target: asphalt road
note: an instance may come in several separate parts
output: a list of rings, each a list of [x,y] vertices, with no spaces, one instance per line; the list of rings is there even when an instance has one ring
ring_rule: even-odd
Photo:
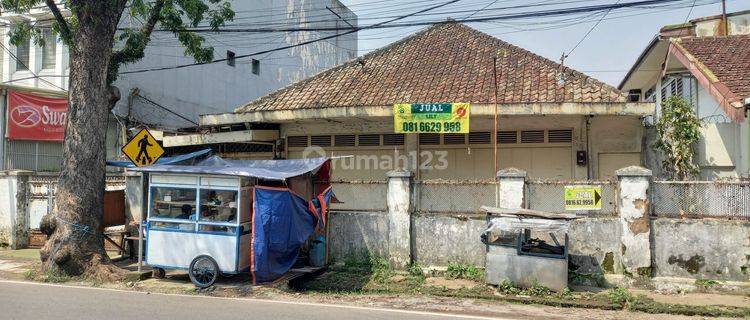
[[[285,320],[378,319],[390,320],[397,319],[419,320],[426,319],[486,319],[488,318],[434,313],[334,305],[245,299],[218,298],[199,296],[155,294],[107,289],[74,287],[21,282],[0,281],[0,319],[70,320],[95,319],[117,320],[158,319],[199,319],[203,320],[230,319],[252,320],[259,319]]]

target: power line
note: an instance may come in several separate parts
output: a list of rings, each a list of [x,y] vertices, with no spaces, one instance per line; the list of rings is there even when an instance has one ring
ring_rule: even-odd
[[[483,22],[501,20],[508,20],[524,18],[556,16],[596,11],[610,11],[615,9],[644,6],[654,4],[678,2],[683,0],[645,0],[645,1],[611,4],[613,5],[600,5],[549,10],[517,13],[491,17],[475,18],[456,20],[452,22],[468,23],[473,22]],[[253,53],[235,56],[235,59],[242,58],[284,50],[342,36],[363,30],[389,28],[396,28],[410,26],[417,26],[430,25],[436,23],[436,21],[428,22],[418,22],[395,24],[389,24],[389,23],[409,17],[457,2],[459,0],[454,0],[393,19],[379,23],[353,29],[347,28],[343,29],[337,28],[307,28],[283,29],[281,30],[328,31],[344,30],[345,32],[299,43]],[[119,74],[129,74],[156,71],[175,69],[226,61],[227,57],[203,63],[198,62],[174,66],[169,66],[136,70],[122,72]],[[261,32],[260,29],[252,29],[252,32]],[[231,32],[242,32],[239,30],[234,30]],[[270,30],[264,29],[264,33]]]
[[[576,48],[580,46],[580,45],[592,32],[604,19],[609,13],[610,13],[611,9],[604,12],[604,13],[601,17],[584,35],[572,49],[566,54],[564,54],[564,58],[566,58],[575,51]],[[615,5],[620,3],[621,0],[616,0]]]
[[[267,50],[250,54],[235,56],[235,59],[247,57],[283,50],[300,46],[325,40],[330,39],[368,29],[407,18],[416,14],[432,10],[454,3],[461,1],[462,0],[452,0],[441,4],[424,9],[373,25],[364,27],[359,27],[355,29],[351,29],[348,31],[341,34],[337,34],[321,38],[279,48]],[[128,74],[163,70],[183,68],[197,65],[201,65],[225,61],[228,59],[226,57],[221,59],[217,59],[210,62],[200,63],[199,62],[169,67],[154,68],[122,72],[119,74]]]
[[[595,11],[610,11],[616,9],[636,7],[642,7],[656,4],[678,2],[683,2],[686,0],[646,0],[637,2],[621,3],[609,5],[597,5],[559,9],[555,9],[508,14],[475,18],[461,19],[453,19],[454,22],[466,23],[481,22],[527,18],[533,18],[555,16]],[[176,32],[192,32],[199,33],[203,32],[214,33],[259,33],[282,32],[300,32],[343,31],[351,30],[351,28],[329,27],[301,27],[279,28],[267,28],[242,28],[222,29],[200,28],[187,28]],[[393,24],[386,24],[392,20],[363,27],[359,27],[358,31],[366,29],[381,29],[405,27],[411,27],[431,25],[443,21],[435,19],[412,22],[408,22]],[[172,32],[176,31],[163,29],[156,30],[154,31]],[[717,2],[720,0],[712,0],[712,2]],[[649,8],[657,8],[653,6]],[[522,7],[518,6],[513,8]]]
[[[180,118],[197,126],[199,125],[199,124],[192,120],[188,118],[181,115],[181,114],[177,113],[166,107],[160,104],[155,102],[148,98],[137,93],[134,95],[159,108],[164,110]]]

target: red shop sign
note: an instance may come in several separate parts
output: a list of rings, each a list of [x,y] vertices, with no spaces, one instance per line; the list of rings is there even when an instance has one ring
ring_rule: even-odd
[[[13,91],[8,91],[8,103],[7,138],[13,140],[59,141],[64,140],[66,122],[68,107],[68,103],[66,98],[51,98],[22,93]]]

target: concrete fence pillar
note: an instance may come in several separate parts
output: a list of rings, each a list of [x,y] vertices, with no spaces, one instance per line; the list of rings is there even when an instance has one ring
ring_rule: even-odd
[[[650,234],[650,216],[649,189],[652,174],[651,170],[636,166],[632,166],[620,169],[615,172],[619,182],[619,193],[618,197],[621,231],[620,247],[625,275],[648,277],[652,276],[651,263]]]
[[[498,207],[510,209],[519,209],[525,207],[526,188],[527,172],[523,170],[515,168],[508,168],[497,171],[497,178],[499,186],[497,189],[498,195]]]
[[[389,261],[392,267],[397,268],[406,268],[411,262],[411,212],[413,207],[411,193],[413,172],[404,170],[395,170],[387,173],[388,180],[387,189],[388,227],[389,225],[388,242]]]

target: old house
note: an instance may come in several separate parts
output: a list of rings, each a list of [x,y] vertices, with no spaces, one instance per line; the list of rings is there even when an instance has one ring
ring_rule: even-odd
[[[750,10],[719,16],[714,16],[692,20],[686,24],[664,27],[643,52],[619,86],[621,90],[626,91],[633,101],[651,101],[656,103],[658,109],[653,118],[646,122],[647,141],[655,140],[653,125],[660,115],[662,101],[671,96],[682,96],[693,105],[695,112],[702,121],[701,138],[697,146],[696,161],[700,168],[700,178],[705,180],[746,177],[750,174],[750,129],[748,125],[747,112],[750,102]],[[646,148],[644,152],[646,163],[659,176],[659,156]]]
[[[172,146],[235,142],[270,144],[266,153],[229,154],[234,157],[253,158],[276,157],[299,158],[312,152],[355,156],[334,164],[335,176],[344,179],[383,179],[387,171],[397,168],[412,169],[418,179],[494,179],[495,168],[516,167],[527,170],[532,178],[569,179],[609,178],[617,168],[641,164],[642,136],[641,118],[653,113],[653,104],[648,102],[628,102],[625,95],[615,88],[574,70],[459,23],[448,22],[435,25],[397,42],[238,107],[233,113],[212,114],[201,116],[201,125],[213,131],[202,135],[165,137],[165,145]],[[470,103],[470,134],[410,134],[394,133],[393,105],[401,103]],[[496,101],[499,120],[497,138],[492,137]],[[493,166],[493,142],[498,143],[498,164]]]

